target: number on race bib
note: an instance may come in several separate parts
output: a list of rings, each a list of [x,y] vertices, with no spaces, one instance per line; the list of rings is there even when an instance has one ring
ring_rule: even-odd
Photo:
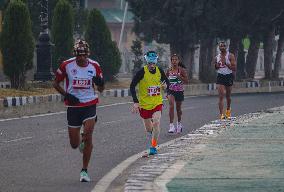
[[[148,88],[148,95],[151,96],[155,96],[160,95],[160,86],[151,86],[149,87]]]
[[[76,89],[90,89],[91,85],[91,80],[89,79],[74,79],[72,83],[73,88]]]

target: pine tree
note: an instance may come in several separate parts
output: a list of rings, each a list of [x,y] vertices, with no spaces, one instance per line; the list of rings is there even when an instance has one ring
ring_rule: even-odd
[[[69,57],[72,56],[73,45],[74,41],[73,37],[74,25],[74,20],[73,11],[72,7],[68,1],[64,0],[59,0],[57,4],[56,5],[54,12],[52,26],[52,41],[55,45],[53,59],[53,70],[56,70],[60,64],[60,61]]]
[[[131,51],[134,55],[134,59],[132,60],[134,64],[133,71],[132,69],[132,74],[135,75],[141,67],[143,63],[142,56],[143,55],[141,41],[137,39],[132,41],[133,45],[131,47]]]
[[[86,41],[89,43],[90,47],[91,53],[90,57],[97,61],[101,66],[103,71],[104,77],[108,82],[114,79],[114,75],[116,75],[121,65],[120,53],[119,52],[116,44],[112,42],[110,32],[107,26],[104,18],[98,10],[94,9],[90,11],[88,18],[86,31],[85,36]]]
[[[3,25],[3,30],[1,34],[1,50],[3,54],[4,73],[7,75],[11,82],[11,86],[14,88],[23,88],[25,84],[25,76],[27,71],[33,67],[33,61],[34,49],[35,45],[31,28],[31,21],[29,11],[26,5],[20,0],[15,0],[10,2],[5,12],[4,20]]]

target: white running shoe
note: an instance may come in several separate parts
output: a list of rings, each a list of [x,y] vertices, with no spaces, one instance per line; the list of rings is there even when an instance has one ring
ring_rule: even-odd
[[[177,122],[177,128],[176,132],[179,133],[181,133],[183,128],[182,124],[179,122]]]
[[[176,131],[176,129],[173,123],[170,123],[170,127],[168,133],[175,133]]]
[[[80,174],[80,182],[90,182],[91,179],[90,178],[87,172],[85,171],[81,171]]]

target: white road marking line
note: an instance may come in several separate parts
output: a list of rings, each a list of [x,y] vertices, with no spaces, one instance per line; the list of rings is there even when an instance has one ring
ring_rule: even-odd
[[[125,120],[123,119],[121,120],[117,120],[105,122],[101,123],[101,125],[110,124],[120,122]]]
[[[0,118],[0,122],[10,121],[15,120],[26,119],[33,118],[42,117],[55,115],[62,114],[66,113],[66,111],[60,111],[62,112],[49,113],[36,115],[26,116],[19,117],[15,118],[1,119]]]
[[[61,111],[59,112],[49,113],[36,115],[26,116],[18,117],[14,118],[0,119],[0,122],[10,121],[24,119],[34,118],[41,117],[50,116],[54,115],[63,114],[67,112],[65,111]],[[119,103],[110,104],[99,106],[96,108],[102,108],[115,106],[129,104],[134,103],[132,102],[123,102]],[[187,96],[189,97],[184,97],[186,98],[201,97],[199,96]],[[203,96],[202,94],[201,96]],[[205,94],[204,96],[206,96]]]
[[[24,140],[28,140],[34,138],[32,137],[22,137],[24,138],[12,139],[14,140],[3,141],[3,143],[7,143],[16,142]]]
[[[121,105],[130,104],[134,102],[123,102],[121,103],[117,103],[105,105],[99,106],[96,108],[101,108],[114,106]]]
[[[49,113],[36,115],[26,116],[18,117],[14,118],[0,119],[0,122],[10,121],[24,119],[34,118],[41,117],[50,116],[54,115],[63,114],[67,112],[65,111],[61,111],[59,112]],[[98,106],[97,108],[111,107],[112,106],[122,105],[132,103],[134,102],[126,102],[124,103],[118,103],[106,105]]]

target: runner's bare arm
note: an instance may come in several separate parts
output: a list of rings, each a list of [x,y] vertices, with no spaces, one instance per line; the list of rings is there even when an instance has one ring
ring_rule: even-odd
[[[178,75],[179,80],[180,78],[184,84],[188,84],[189,82],[187,72],[184,68],[181,68],[181,72],[179,76]]]
[[[60,81],[59,81],[55,79],[53,82],[53,86],[61,95],[65,96],[66,94],[65,90],[60,86]]]
[[[217,58],[215,57],[212,62],[212,65],[214,65],[216,70],[220,68],[220,64],[217,63]]]
[[[232,70],[232,71],[236,71],[236,60],[234,54],[230,53],[229,58],[231,64],[227,66],[229,67],[228,68]]]

